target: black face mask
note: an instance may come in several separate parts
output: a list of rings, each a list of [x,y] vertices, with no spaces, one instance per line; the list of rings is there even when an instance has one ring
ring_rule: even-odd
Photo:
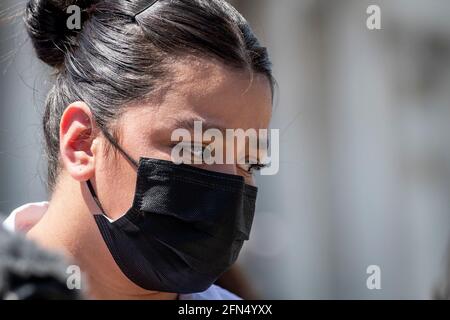
[[[115,261],[122,271],[132,282],[147,290],[185,294],[205,291],[236,261],[244,241],[248,240],[255,210],[257,188],[246,184],[243,177],[209,171],[186,165],[177,165],[168,161],[143,158],[137,163],[110,139],[113,144],[138,168],[136,190],[132,206],[124,216],[112,222],[103,215],[95,215],[95,220],[106,243]],[[89,189],[100,209],[104,212],[90,181],[87,181]]]

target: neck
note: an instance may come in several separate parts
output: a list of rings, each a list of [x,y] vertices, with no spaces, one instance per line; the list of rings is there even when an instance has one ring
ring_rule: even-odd
[[[168,300],[177,298],[177,294],[150,291],[140,288],[127,279],[116,264],[101,236],[92,214],[97,208],[85,185],[72,180],[61,178],[58,188],[53,195],[47,211],[42,219],[27,233],[27,237],[35,241],[45,248],[63,253],[72,263],[80,267],[87,285],[82,285],[82,289],[87,293],[87,297],[93,299],[161,299]]]

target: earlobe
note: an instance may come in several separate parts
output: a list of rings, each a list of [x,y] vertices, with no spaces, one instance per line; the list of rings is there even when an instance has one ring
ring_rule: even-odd
[[[62,116],[60,124],[60,152],[61,158],[64,168],[69,174],[73,178],[78,181],[86,181],[92,177],[94,173],[95,162],[94,155],[92,151],[92,146],[94,138],[94,126],[93,117],[90,108],[83,102],[75,102],[67,107]]]

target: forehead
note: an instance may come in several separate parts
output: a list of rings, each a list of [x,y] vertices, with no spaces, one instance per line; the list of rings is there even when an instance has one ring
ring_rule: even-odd
[[[125,114],[144,125],[151,123],[153,128],[170,128],[181,122],[196,119],[228,129],[235,129],[239,128],[246,129],[263,129],[268,127],[272,113],[272,94],[269,80],[265,75],[259,74],[252,75],[244,70],[238,70],[230,68],[219,62],[211,59],[189,57],[173,63],[171,67],[172,75],[161,94],[157,102],[151,102],[139,108],[132,108]]]

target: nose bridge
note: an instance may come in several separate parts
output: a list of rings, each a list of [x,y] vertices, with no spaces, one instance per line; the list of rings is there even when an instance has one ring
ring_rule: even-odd
[[[214,171],[216,171],[227,174],[236,175],[238,174],[237,165],[235,164],[219,164],[213,166],[214,168]],[[213,168],[209,168],[212,169],[213,169]]]
[[[231,164],[211,165],[207,166],[205,169],[222,173],[234,175],[242,175],[244,179],[246,184],[250,185],[255,186],[255,181],[253,177],[254,176],[244,176],[241,174],[238,168],[238,166],[235,162],[235,164]]]

